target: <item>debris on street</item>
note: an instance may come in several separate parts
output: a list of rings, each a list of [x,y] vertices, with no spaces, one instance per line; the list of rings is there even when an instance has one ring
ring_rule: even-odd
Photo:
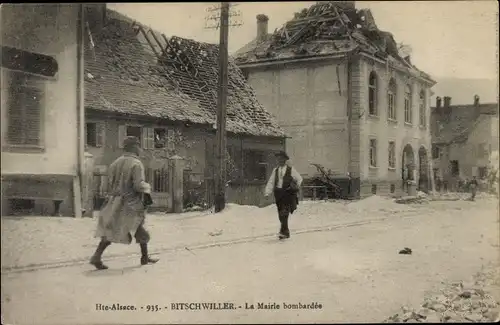
[[[493,291],[498,291],[498,287],[495,286],[495,280],[498,286],[498,271],[494,271],[487,273],[480,273],[476,275],[475,280],[469,283],[460,282],[446,284],[440,294],[434,295],[426,299],[419,309],[411,309],[405,306],[401,308],[401,312],[393,315],[384,321],[386,323],[433,323],[456,322],[496,322],[500,321],[500,304],[497,297],[492,296]],[[494,285],[496,289],[488,291],[484,288]]]
[[[212,236],[220,236],[223,232],[222,228],[221,230],[217,230],[213,232],[209,232],[209,235]]]
[[[399,254],[411,255],[412,254],[412,250],[410,248],[406,247],[404,249],[399,251]]]
[[[420,204],[429,203],[429,198],[428,200],[427,196],[422,196],[416,195],[418,196],[407,196],[396,199],[395,200],[396,203],[401,204]]]

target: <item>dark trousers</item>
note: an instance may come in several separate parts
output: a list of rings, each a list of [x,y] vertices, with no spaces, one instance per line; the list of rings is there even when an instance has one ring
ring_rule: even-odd
[[[278,212],[278,215],[281,226],[280,229],[280,234],[284,235],[288,237],[290,234],[288,223],[289,216],[291,212],[291,200],[295,198],[289,195],[284,191],[277,189],[275,192],[275,199]]]
[[[150,235],[143,225],[141,224],[138,228],[134,236],[141,249],[141,254],[143,258],[148,257],[148,249],[147,245],[150,239]],[[103,253],[106,248],[111,245],[111,242],[104,237],[102,237],[100,242],[91,260],[95,262],[100,261]],[[131,243],[132,238],[130,238]]]

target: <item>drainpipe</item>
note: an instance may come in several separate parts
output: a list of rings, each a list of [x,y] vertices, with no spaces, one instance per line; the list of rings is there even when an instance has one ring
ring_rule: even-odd
[[[77,31],[77,83],[76,87],[77,93],[77,100],[76,104],[77,114],[77,168],[76,183],[74,186],[74,213],[76,218],[82,218],[82,197],[83,165],[83,161],[85,153],[84,142],[84,129],[83,125],[84,121],[84,94],[83,90],[84,82],[84,48],[83,44],[84,36],[84,5],[79,3],[78,8]]]
[[[350,196],[354,193],[352,193],[352,103],[353,105],[352,96],[352,55],[350,52],[347,56],[347,68],[346,66],[347,72],[347,113],[348,121],[347,125],[348,137],[348,165],[349,185],[348,196]]]

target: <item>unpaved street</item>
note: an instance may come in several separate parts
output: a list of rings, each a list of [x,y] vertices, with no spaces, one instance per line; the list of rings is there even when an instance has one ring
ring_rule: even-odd
[[[239,244],[180,252],[167,252],[159,255],[161,261],[154,266],[139,267],[137,257],[109,261],[110,270],[97,272],[87,265],[23,273],[7,273],[2,276],[2,311],[5,323],[15,324],[42,323],[48,324],[77,323],[201,323],[344,322],[379,322],[398,311],[401,305],[415,306],[420,304],[427,293],[439,290],[442,282],[468,279],[485,265],[498,265],[499,227],[496,201],[483,200],[475,203],[461,202],[431,203],[441,214],[425,214],[333,230],[296,234],[288,241],[280,242],[274,239],[265,238]],[[229,302],[235,304],[235,310],[171,310],[171,304],[177,302]],[[138,311],[96,311],[96,304],[111,305],[115,303],[134,305]],[[276,303],[282,307],[278,310],[245,310],[245,303],[251,304],[259,302]],[[283,310],[283,304],[322,304],[322,309]],[[399,255],[398,250],[409,246],[413,251],[413,255]],[[162,310],[150,312],[145,311],[148,305],[158,305]]]

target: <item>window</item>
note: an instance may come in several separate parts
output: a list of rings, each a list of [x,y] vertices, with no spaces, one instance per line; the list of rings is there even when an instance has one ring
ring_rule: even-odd
[[[459,162],[456,160],[452,160],[454,161],[450,161],[450,167],[452,176],[458,176],[459,174]]]
[[[405,118],[405,123],[407,123],[411,124],[412,122],[412,103],[411,86],[409,85],[408,84],[405,88],[404,104]]]
[[[376,160],[377,153],[377,144],[375,139],[370,139],[370,146],[369,150],[370,158],[370,166],[372,167],[376,167],[377,165],[377,158]]]
[[[396,168],[396,163],[395,146],[395,142],[389,142],[388,155],[389,168],[393,169]]]
[[[100,147],[104,145],[104,131],[105,133],[104,123],[100,122],[87,122],[85,126],[86,132],[86,145],[92,147]]]
[[[371,72],[369,78],[369,87],[368,91],[369,99],[369,114],[373,116],[376,116],[378,112],[377,111],[377,76],[375,72]]]
[[[390,187],[390,193],[395,193],[395,187],[396,189],[395,184],[391,184]]]
[[[124,139],[128,136],[134,136],[138,138],[141,143],[141,147],[144,149],[157,149],[168,148],[168,150],[173,150],[174,146],[173,137],[174,139],[173,130],[169,130],[160,127],[158,128],[146,127],[130,125],[119,125],[119,134],[118,138],[119,142],[119,147],[123,149],[123,143]]]
[[[394,79],[392,77],[389,83],[389,84],[387,96],[388,104],[388,119],[392,120],[396,120],[397,119],[396,110],[396,99],[397,87]]]
[[[244,162],[243,167],[245,180],[251,180],[249,181],[258,180],[266,180],[267,176],[267,165],[265,157],[265,153],[261,151],[248,150],[244,150]]]
[[[419,125],[422,127],[426,127],[426,108],[425,93],[423,90],[420,92],[419,101]]]
[[[8,85],[7,112],[7,125],[6,143],[9,145],[25,147],[42,147],[42,131],[44,99],[44,88],[43,79],[27,74],[19,72],[11,72]]]
[[[434,145],[432,147],[432,158],[435,159],[436,159],[440,158],[440,148],[438,146]]]
[[[374,183],[371,187],[371,193],[375,195],[377,192],[377,185],[375,184]]]
[[[165,128],[154,128],[154,148],[158,149],[163,148],[165,148],[167,140],[167,133]]]
[[[142,138],[142,128],[138,126],[127,126],[126,131],[126,137],[132,136],[137,137],[140,141]]]
[[[484,167],[479,167],[478,170],[478,178],[481,179],[485,179],[487,176],[487,168],[483,166]]]

